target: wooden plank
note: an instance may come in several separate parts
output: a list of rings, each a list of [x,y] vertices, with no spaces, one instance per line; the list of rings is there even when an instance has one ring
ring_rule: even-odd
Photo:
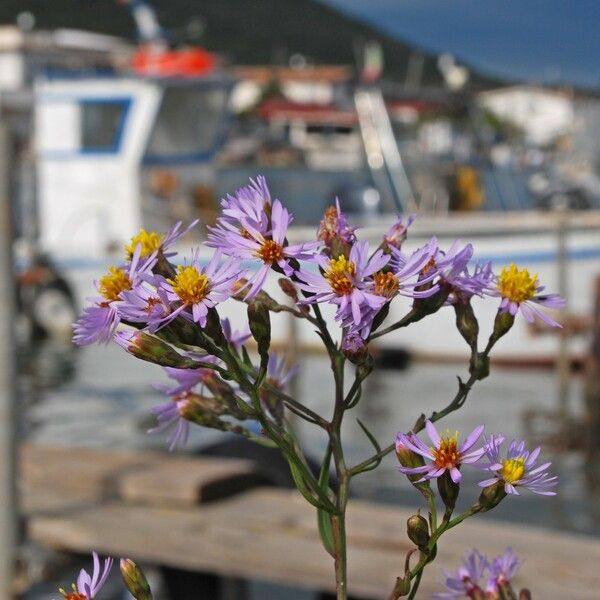
[[[255,467],[251,461],[229,459],[205,458],[162,460],[137,470],[122,474],[117,485],[119,496],[127,502],[160,505],[170,505],[174,503],[193,504],[209,502],[238,493],[260,483],[260,479]]]
[[[331,558],[322,549],[317,535],[314,511],[293,491],[258,488],[222,501],[204,505],[200,508],[184,507],[178,508],[143,507],[112,503],[89,507],[58,516],[35,516],[29,520],[29,534],[36,541],[59,548],[82,552],[94,549],[115,556],[129,556],[150,562],[194,570],[209,570],[219,574],[265,580],[314,589],[333,589]],[[510,546],[525,560],[525,566],[517,581],[518,585],[531,587],[535,598],[582,600],[591,599],[590,591],[600,589],[600,544],[591,539],[494,522],[487,515],[472,520],[442,539],[435,565],[430,568],[419,596],[425,599],[443,587],[441,569],[456,569],[462,555],[474,547],[493,556]],[[405,532],[405,522],[410,513],[404,509],[384,507],[362,502],[351,502],[348,515],[350,591],[355,594],[375,598],[387,598],[397,575],[401,573],[405,553],[408,548]]]
[[[66,505],[75,506],[83,502],[121,497],[127,501],[149,504],[188,503],[208,502],[247,489],[260,481],[254,464],[250,461],[221,458],[175,456],[164,453],[145,451],[119,451],[83,448],[24,445],[21,454],[21,468],[20,489],[25,512],[45,510],[55,510]]]

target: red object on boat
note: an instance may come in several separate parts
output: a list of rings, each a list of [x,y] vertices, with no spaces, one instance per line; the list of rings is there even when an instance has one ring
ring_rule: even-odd
[[[137,73],[148,75],[191,77],[205,75],[214,71],[217,65],[217,59],[215,55],[201,48],[194,48],[170,51],[160,50],[150,47],[142,47],[133,55],[132,66]]]

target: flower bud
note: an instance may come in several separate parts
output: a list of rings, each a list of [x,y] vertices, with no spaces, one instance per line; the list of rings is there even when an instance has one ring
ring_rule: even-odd
[[[425,462],[422,456],[405,447],[404,445],[397,441],[396,442],[396,455],[400,463],[403,467],[412,468],[423,466]],[[421,492],[426,497],[432,493],[430,487],[429,482],[426,481],[415,483],[423,477],[419,474],[406,474],[406,476],[415,488]]]
[[[144,332],[137,332],[126,331],[115,333],[114,340],[128,352],[139,359],[154,363],[165,367],[186,368],[193,368],[197,366],[193,360],[180,354],[171,346],[162,340],[155,336]]]
[[[126,587],[135,600],[152,600],[152,594],[151,589],[145,576],[141,569],[131,559],[120,559],[120,569],[123,580]]]
[[[515,319],[514,315],[511,315],[509,311],[504,312],[498,311],[495,318],[493,331],[490,337],[490,341],[495,343],[510,330],[514,323]]]
[[[355,333],[345,333],[342,337],[341,348],[346,358],[356,365],[360,365],[365,363],[369,355],[367,346],[361,336]]]
[[[170,263],[161,250],[159,250],[157,255],[157,259],[155,264],[152,270],[154,274],[161,275],[166,279],[173,279],[176,275],[176,270],[174,266]]]
[[[222,346],[226,344],[226,340],[224,336],[220,319],[218,313],[213,307],[208,310],[206,324],[204,328],[205,333],[219,346]]]
[[[258,345],[258,351],[263,361],[268,361],[268,352],[271,340],[271,328],[269,310],[262,302],[256,300],[249,304],[247,309],[250,330]]]
[[[175,345],[179,344],[184,344],[202,347],[203,341],[202,333],[197,324],[181,316],[177,317],[158,330],[155,335],[166,341]]]
[[[478,339],[479,328],[477,319],[473,311],[470,301],[458,302],[454,304],[454,308],[456,317],[456,325],[459,332],[471,348],[476,347]]]
[[[439,494],[447,509],[452,510],[454,509],[459,493],[460,486],[452,480],[449,471],[446,470],[441,476],[437,478],[437,482]]]
[[[450,286],[442,285],[438,291],[431,296],[424,298],[418,298],[414,300],[412,310],[415,314],[414,321],[417,321],[431,314],[435,313],[443,306],[447,299],[451,290]],[[428,283],[415,289],[421,291],[430,288],[432,284]]]
[[[410,540],[420,549],[426,548],[430,538],[428,522],[422,515],[416,514],[408,518],[407,523],[407,534]]]
[[[278,284],[283,293],[290,298],[296,303],[298,302],[298,292],[296,287],[290,279],[286,278],[278,278]]]
[[[519,596],[519,600],[532,600],[531,592],[527,589],[522,589],[520,592]]]
[[[507,495],[504,486],[504,482],[500,480],[489,486],[485,487],[482,491],[478,500],[478,503],[481,507],[481,512],[486,512],[497,506]]]

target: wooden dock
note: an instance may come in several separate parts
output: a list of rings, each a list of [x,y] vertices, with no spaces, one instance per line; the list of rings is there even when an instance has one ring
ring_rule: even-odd
[[[20,493],[30,539],[55,549],[87,554],[91,549],[117,557],[127,556],[143,562],[234,577],[263,580],[318,590],[333,590],[332,559],[320,546],[314,511],[296,492],[262,485],[260,476],[251,461],[176,456],[159,453],[26,445],[21,452]],[[453,570],[459,565],[460,557],[475,546],[492,557],[510,546],[525,560],[517,585],[531,588],[535,600],[593,600],[600,589],[600,543],[595,539],[501,523],[482,515],[443,537],[439,545],[437,560],[427,573],[418,597],[424,599],[443,589],[442,568]],[[350,592],[359,597],[387,600],[397,575],[401,574],[405,553],[411,546],[406,537],[405,524],[410,510],[351,500],[348,515]]]

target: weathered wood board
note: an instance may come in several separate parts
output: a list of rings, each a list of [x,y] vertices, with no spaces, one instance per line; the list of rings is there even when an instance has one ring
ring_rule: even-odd
[[[294,491],[256,487],[217,501],[194,506],[191,502],[186,506],[181,498],[167,506],[162,495],[155,504],[154,482],[148,498],[143,498],[140,486],[133,496],[115,496],[58,511],[55,504],[53,512],[35,512],[28,518],[28,532],[32,539],[55,548],[84,552],[94,549],[115,556],[127,556],[159,564],[281,583],[315,589],[333,589],[331,557],[321,548],[313,509]],[[442,568],[456,569],[462,555],[474,547],[493,556],[510,546],[525,559],[525,565],[517,584],[532,587],[535,600],[591,600],[597,598],[600,587],[600,543],[592,539],[495,522],[486,515],[464,524],[461,528],[444,536],[439,546],[438,558],[425,579],[418,597],[425,598],[442,589]],[[376,599],[388,597],[396,577],[403,567],[405,553],[410,547],[405,532],[405,522],[410,513],[404,509],[353,501],[349,505],[348,521],[350,590],[356,594]],[[181,459],[160,455],[160,461],[176,461]],[[123,469],[117,460],[115,470]]]

